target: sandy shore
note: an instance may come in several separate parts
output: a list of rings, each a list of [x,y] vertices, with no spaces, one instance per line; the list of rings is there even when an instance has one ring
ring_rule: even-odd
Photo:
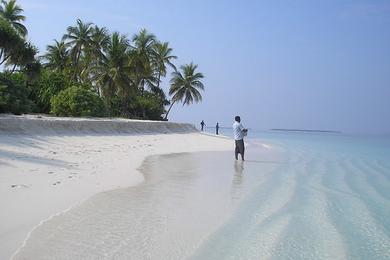
[[[211,151],[224,151],[232,148],[232,141],[226,138],[199,134],[192,125],[162,122],[122,120],[68,119],[37,118],[36,116],[1,116],[0,121],[0,194],[0,259],[10,258],[23,244],[32,230],[44,221],[59,213],[67,210],[97,193],[109,190],[137,185],[143,181],[143,177],[137,169],[145,158],[150,155],[186,152]]]

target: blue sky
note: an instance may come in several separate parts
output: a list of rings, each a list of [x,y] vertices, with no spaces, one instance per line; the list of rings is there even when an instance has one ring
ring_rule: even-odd
[[[203,103],[187,107],[175,106],[171,113],[171,120],[189,122],[197,124],[203,119],[210,126],[218,122],[222,125],[230,126],[235,115],[241,115],[244,125],[258,129],[283,128],[328,129],[352,133],[390,133],[390,1],[346,1],[342,0],[312,1],[178,1],[131,1],[117,0],[112,2],[100,1],[19,0],[18,2],[25,10],[30,39],[43,52],[47,44],[63,35],[67,26],[75,24],[77,18],[95,23],[130,36],[145,27],[163,41],[169,41],[179,59],[176,64],[184,64],[192,61],[199,65],[199,69],[205,76],[204,82],[206,87]],[[168,80],[163,85],[168,89]]]

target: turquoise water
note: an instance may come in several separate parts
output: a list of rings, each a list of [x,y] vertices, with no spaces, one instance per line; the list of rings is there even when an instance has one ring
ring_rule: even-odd
[[[264,143],[283,148],[285,163],[278,166],[271,177],[256,187],[242,202],[229,221],[210,236],[197,251],[192,259],[364,259],[390,259],[390,139],[385,137],[349,136],[338,134],[273,133],[258,132],[252,134],[248,140],[249,144]],[[251,157],[249,149],[247,157]]]

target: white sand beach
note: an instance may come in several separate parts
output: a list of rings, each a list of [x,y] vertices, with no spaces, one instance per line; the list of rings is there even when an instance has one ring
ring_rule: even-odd
[[[56,214],[66,211],[95,194],[105,191],[137,185],[143,182],[143,175],[137,170],[145,158],[150,155],[188,152],[211,151],[224,151],[232,149],[233,144],[231,140],[225,137],[219,137],[201,134],[191,125],[166,122],[142,121],[118,119],[87,119],[53,118],[31,115],[27,116],[0,116],[0,239],[0,259],[9,259],[22,246],[33,229]]]

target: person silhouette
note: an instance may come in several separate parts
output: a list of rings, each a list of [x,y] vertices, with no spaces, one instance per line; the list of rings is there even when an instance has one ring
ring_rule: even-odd
[[[216,135],[219,135],[219,124],[217,121],[216,128]]]
[[[201,131],[205,130],[204,129],[205,124],[203,120],[202,120],[200,124],[201,126]]]

